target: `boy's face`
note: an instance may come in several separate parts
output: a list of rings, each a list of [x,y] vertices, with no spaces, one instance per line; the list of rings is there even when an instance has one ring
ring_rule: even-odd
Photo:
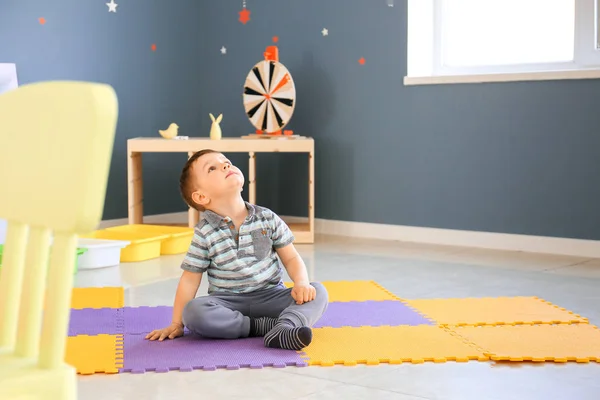
[[[244,184],[244,177],[240,170],[236,167],[221,153],[208,153],[197,159],[193,166],[193,175],[197,189],[192,196],[193,200],[199,204],[206,206],[210,201],[228,197],[234,195],[238,195],[242,189]]]

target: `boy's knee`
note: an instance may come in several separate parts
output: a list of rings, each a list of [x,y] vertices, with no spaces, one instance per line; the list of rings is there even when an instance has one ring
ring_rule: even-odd
[[[327,290],[324,285],[318,282],[314,282],[310,284],[315,288],[316,292],[316,296],[315,300],[324,303],[322,304],[327,304],[329,300],[328,299],[328,294]]]
[[[190,331],[201,335],[203,331],[205,331],[209,320],[207,317],[207,311],[210,305],[206,298],[199,297],[192,300],[185,305],[182,314],[183,324]]]

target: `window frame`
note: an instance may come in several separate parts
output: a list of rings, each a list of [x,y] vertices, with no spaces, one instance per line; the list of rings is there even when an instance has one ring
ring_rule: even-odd
[[[540,63],[509,65],[497,65],[470,67],[447,67],[442,64],[442,7],[445,0],[408,0],[408,35],[407,60],[407,75],[404,80],[405,85],[419,84],[490,82],[559,79],[581,79],[600,78],[600,0],[575,0],[574,60],[570,62]],[[411,71],[411,64],[416,47],[422,47],[423,42],[419,43],[418,39],[411,38],[411,32],[416,25],[425,26],[430,36],[427,41],[431,48],[424,51],[431,53],[426,56],[420,55],[420,64],[426,64],[427,68],[421,65],[418,75]],[[432,13],[430,21],[422,21],[423,15],[415,16],[417,4],[414,2],[428,2]]]

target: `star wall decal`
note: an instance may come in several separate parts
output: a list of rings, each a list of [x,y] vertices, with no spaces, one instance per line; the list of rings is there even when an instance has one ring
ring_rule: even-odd
[[[250,22],[250,16],[251,12],[246,8],[244,7],[242,11],[239,12],[239,20],[242,24],[246,24],[249,20]]]
[[[227,50],[223,45],[222,48],[220,50],[221,54],[225,55],[227,51]]]
[[[328,30],[327,28],[323,28],[323,30],[321,32],[323,36],[328,36],[329,32],[328,34]]]
[[[116,13],[117,12],[116,8],[117,9],[118,4],[115,3],[114,0],[111,0],[110,3],[106,3],[106,4],[108,7],[108,12],[112,12]]]

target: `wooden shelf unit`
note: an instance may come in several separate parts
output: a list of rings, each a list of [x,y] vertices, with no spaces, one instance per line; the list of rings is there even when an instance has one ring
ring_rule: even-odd
[[[198,151],[209,148],[223,153],[248,153],[249,157],[248,181],[249,187],[249,193],[248,198],[250,203],[256,204],[256,153],[308,153],[309,157],[308,168],[309,172],[308,185],[308,223],[290,223],[289,225],[296,238],[295,243],[314,243],[314,181],[315,177],[314,168],[314,139],[307,137],[291,139],[271,139],[267,140],[259,138],[224,138],[220,140],[212,140],[208,138],[171,139],[155,138],[135,138],[127,140],[128,166],[128,218],[129,224],[143,224],[143,190],[142,153],[186,153],[188,157]],[[191,207],[188,211],[188,226],[192,227],[196,225],[199,219],[199,213]]]

